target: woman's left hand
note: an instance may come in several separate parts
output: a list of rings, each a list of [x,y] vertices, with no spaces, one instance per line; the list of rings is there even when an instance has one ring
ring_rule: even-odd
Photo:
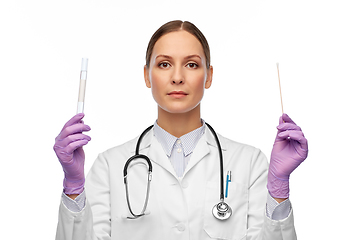
[[[296,125],[288,115],[284,114],[279,118],[279,124],[277,127],[278,131],[272,151],[270,159],[270,163],[268,175],[268,182],[267,187],[272,197],[277,198],[289,198],[289,179],[290,175],[306,158],[308,154],[308,143],[300,127]]]

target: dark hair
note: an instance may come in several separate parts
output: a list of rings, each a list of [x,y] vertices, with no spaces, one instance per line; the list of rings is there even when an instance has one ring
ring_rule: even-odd
[[[150,60],[153,50],[155,44],[159,38],[168,33],[183,30],[188,32],[197,38],[201,44],[203,48],[206,60],[206,67],[209,68],[210,66],[210,49],[207,41],[205,37],[202,33],[195,25],[190,22],[186,21],[176,20],[175,21],[171,21],[163,25],[154,33],[149,42],[146,53],[146,65],[148,68],[150,64]]]

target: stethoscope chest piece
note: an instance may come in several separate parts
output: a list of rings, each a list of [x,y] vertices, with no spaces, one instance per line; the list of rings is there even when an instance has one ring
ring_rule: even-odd
[[[227,220],[232,214],[232,210],[230,206],[226,203],[222,201],[220,202],[214,206],[212,210],[213,216],[219,220]]]

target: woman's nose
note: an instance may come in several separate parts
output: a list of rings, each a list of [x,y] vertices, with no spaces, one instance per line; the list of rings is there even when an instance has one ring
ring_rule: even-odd
[[[181,69],[175,69],[174,73],[171,80],[172,82],[172,84],[183,84],[185,79],[184,80],[184,76]]]
[[[185,81],[181,80],[173,80],[172,83],[175,84],[181,84]]]

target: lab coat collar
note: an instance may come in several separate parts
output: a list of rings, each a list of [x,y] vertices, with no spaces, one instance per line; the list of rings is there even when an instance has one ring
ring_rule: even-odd
[[[205,134],[206,141],[208,144],[217,148],[217,144],[215,138],[212,133],[210,129],[209,129],[207,125],[206,126]],[[227,150],[227,145],[224,141],[222,136],[217,133],[221,147],[222,150],[225,151]]]
[[[177,176],[173,167],[167,155],[166,155],[162,146],[155,136],[154,135],[152,130],[151,135],[151,141],[149,145],[149,149],[147,154],[151,161],[165,169],[169,172],[176,178],[178,178],[175,176]]]
[[[151,129],[144,137],[141,144],[140,148],[140,152],[147,155],[151,160],[153,162],[159,165],[165,169],[169,172],[176,178],[176,174],[172,165],[164,151],[161,145],[155,137],[153,129]],[[217,152],[217,146],[216,141],[213,135],[208,127],[206,126],[205,132],[198,142],[193,152],[187,167],[186,168],[183,177],[200,161],[208,154],[210,153],[210,146],[215,147]],[[226,143],[223,140],[222,136],[218,135],[222,151],[226,151],[227,149]],[[134,152],[138,138],[136,139],[133,152]],[[149,149],[147,153],[146,152],[147,147]]]
[[[208,127],[207,125],[205,131],[204,135],[199,141],[193,152],[189,162],[185,170],[183,177],[184,178],[189,171],[199,162],[208,154],[210,153],[210,146],[216,148],[216,152],[218,151],[216,141],[212,133]],[[226,146],[222,139],[222,137],[218,135],[222,151],[226,151]]]
[[[140,145],[139,152],[140,154],[144,154],[148,156],[152,162],[159,165],[168,171],[174,176],[176,177],[176,174],[172,165],[164,151],[161,145],[158,141],[154,135],[154,132],[153,127],[143,138]],[[135,150],[137,142],[140,136],[140,135],[134,140],[133,149],[130,153],[135,154]]]
[[[147,148],[151,145],[152,141],[157,139],[154,136],[154,132],[153,127],[144,137],[141,143],[140,150],[140,151]],[[206,141],[209,145],[217,147],[216,141],[215,138],[206,124],[205,125],[205,132],[202,138],[205,138]],[[224,143],[223,138],[221,135],[217,134],[218,137],[220,142],[221,148],[222,150],[226,151],[227,147],[225,141]],[[132,152],[135,152],[135,149],[137,141],[139,137],[139,135],[136,139],[134,149]]]
[[[139,151],[141,154],[141,151],[149,147],[154,139],[156,140],[154,136],[154,132],[153,128],[149,130],[149,131],[143,138],[140,145]],[[140,134],[135,140],[134,146],[132,152],[134,155],[136,146],[138,139],[139,141]]]

